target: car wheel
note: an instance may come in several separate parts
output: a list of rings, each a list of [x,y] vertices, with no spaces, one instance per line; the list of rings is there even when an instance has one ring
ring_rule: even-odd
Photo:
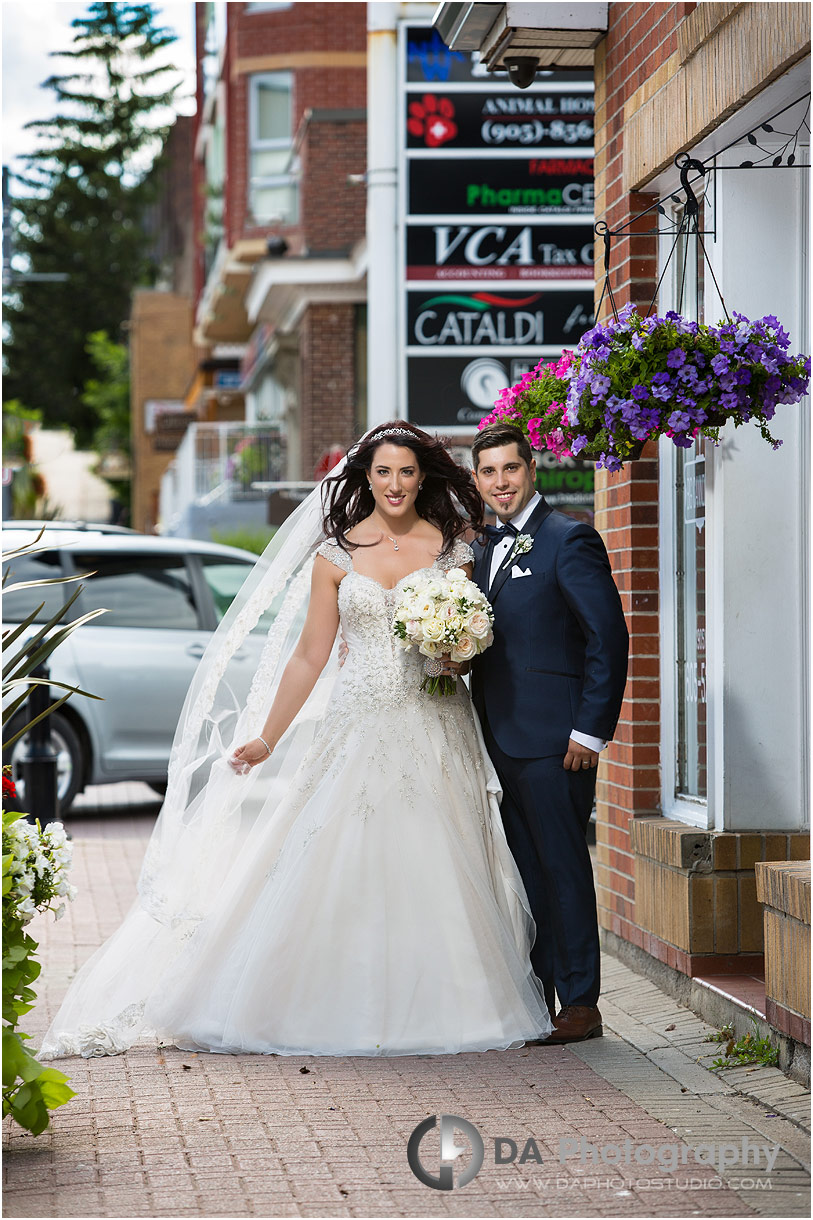
[[[85,754],[81,740],[76,730],[67,718],[57,711],[49,717],[52,744],[57,754],[57,795],[60,815],[67,813],[75,797],[82,789],[86,766]],[[33,816],[40,816],[40,811],[28,808],[26,804],[22,764],[27,748],[28,738],[28,734],[15,742],[4,754],[4,763],[12,766],[12,777],[17,789],[19,807]],[[25,721],[19,720],[9,733],[11,737]]]

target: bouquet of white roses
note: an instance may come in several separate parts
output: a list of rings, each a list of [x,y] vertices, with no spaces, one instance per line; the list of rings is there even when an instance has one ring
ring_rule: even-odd
[[[486,597],[459,567],[444,573],[420,572],[402,584],[392,624],[392,632],[397,641],[407,650],[415,646],[426,659],[424,679],[421,686],[431,694],[450,695],[456,693],[456,678],[440,675],[441,658],[449,656],[454,662],[466,662],[485,650],[493,641],[493,611]]]

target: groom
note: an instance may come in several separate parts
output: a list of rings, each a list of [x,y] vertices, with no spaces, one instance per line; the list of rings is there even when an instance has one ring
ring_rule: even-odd
[[[553,510],[535,490],[535,464],[526,436],[514,425],[496,423],[479,432],[472,449],[475,482],[485,503],[497,516],[500,526],[487,528],[488,538],[475,546],[474,579],[490,599],[495,612],[494,643],[472,665],[472,691],[488,749],[504,789],[501,811],[507,839],[525,884],[538,934],[530,959],[542,983],[555,1028],[547,1043],[566,1043],[601,1035],[600,958],[594,885],[586,834],[593,804],[599,754],[613,734],[621,708],[627,673],[628,631],[604,544],[595,529]],[[554,1017],[554,987],[560,1002],[560,1013]]]

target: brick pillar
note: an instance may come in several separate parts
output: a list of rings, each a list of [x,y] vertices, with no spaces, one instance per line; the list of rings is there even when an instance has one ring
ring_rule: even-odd
[[[356,439],[354,416],[355,392],[354,344],[355,324],[355,306],[348,303],[311,304],[304,314],[300,331],[300,398],[302,453],[302,479],[314,478],[314,470],[325,449],[335,444],[345,449]]]

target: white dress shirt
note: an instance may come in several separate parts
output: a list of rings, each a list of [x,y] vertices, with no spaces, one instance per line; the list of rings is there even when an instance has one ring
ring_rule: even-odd
[[[494,543],[492,552],[489,576],[489,587],[493,582],[498,570],[507,557],[514,545],[516,538],[512,533],[506,533],[505,537]],[[541,497],[538,492],[534,492],[530,500],[519,513],[509,520],[520,534],[523,527],[537,507]],[[574,730],[569,734],[572,740],[595,752],[600,752],[605,749],[608,743],[602,739]]]

